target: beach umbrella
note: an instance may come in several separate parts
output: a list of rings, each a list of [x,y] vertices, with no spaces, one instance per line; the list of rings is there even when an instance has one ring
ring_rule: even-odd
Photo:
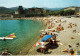
[[[47,35],[43,37],[41,41],[42,42],[47,40],[53,36],[54,35]]]
[[[42,44],[39,42],[35,44],[34,47],[36,47]]]

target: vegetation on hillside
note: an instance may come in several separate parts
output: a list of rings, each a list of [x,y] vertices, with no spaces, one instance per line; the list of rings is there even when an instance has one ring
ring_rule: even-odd
[[[65,16],[74,15],[75,11],[76,10],[69,10],[63,11],[65,10],[61,10],[57,11],[51,11],[50,10],[49,15],[56,15],[54,16],[58,15]]]
[[[62,16],[74,15],[75,12],[75,10],[66,10],[65,12],[64,9],[63,10],[58,10],[58,11],[51,11],[49,10],[49,12],[47,14],[36,14],[34,13],[34,15],[30,13],[30,14],[24,16],[44,16],[44,15],[55,15],[56,16],[56,15],[61,15]],[[16,8],[5,8],[5,7],[0,7],[0,14],[14,14],[14,13],[16,10],[15,9],[18,8],[16,7]],[[18,10],[18,9],[17,9]]]
[[[14,12],[14,10],[8,8],[2,7],[0,7],[0,14],[13,14]]]

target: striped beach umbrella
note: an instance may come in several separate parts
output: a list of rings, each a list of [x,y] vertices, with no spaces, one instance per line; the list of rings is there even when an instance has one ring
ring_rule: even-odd
[[[35,44],[34,47],[36,47],[42,44],[39,42]]]

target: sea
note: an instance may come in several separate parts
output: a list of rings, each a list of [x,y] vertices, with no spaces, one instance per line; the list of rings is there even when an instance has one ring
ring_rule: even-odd
[[[27,47],[30,47],[35,44],[30,44],[36,41],[37,37],[38,35],[39,37],[40,31],[42,28],[43,30],[42,23],[40,21],[34,20],[0,20],[0,37],[4,37],[9,35],[13,33],[15,33],[16,36],[17,37],[11,40],[8,40],[8,39],[4,41],[0,39],[0,54],[3,53],[1,52],[6,50],[4,49],[8,49],[8,50],[11,54],[15,55],[19,54],[21,50],[24,50],[25,54],[27,54],[27,53],[30,48]],[[25,49],[26,47],[27,51],[25,51]],[[23,53],[22,51],[21,53]]]

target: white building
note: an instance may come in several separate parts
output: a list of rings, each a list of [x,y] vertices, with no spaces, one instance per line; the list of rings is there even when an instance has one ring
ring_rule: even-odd
[[[17,11],[15,11],[15,14],[19,14],[19,12]]]

